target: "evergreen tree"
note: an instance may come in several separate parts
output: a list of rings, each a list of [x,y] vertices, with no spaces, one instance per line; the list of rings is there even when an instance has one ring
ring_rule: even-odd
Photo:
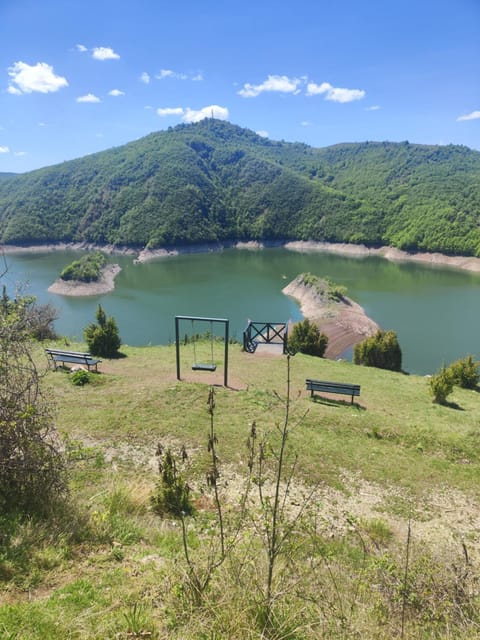
[[[121,341],[117,324],[113,317],[107,317],[105,312],[102,307],[98,305],[96,316],[97,323],[91,323],[84,329],[84,337],[90,351],[93,355],[110,358],[118,356],[118,351],[121,345]]]

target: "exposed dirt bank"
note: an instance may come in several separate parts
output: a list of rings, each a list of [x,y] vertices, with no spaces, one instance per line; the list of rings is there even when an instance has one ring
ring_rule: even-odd
[[[480,272],[480,258],[464,256],[449,256],[438,253],[412,253],[391,247],[369,248],[363,245],[359,245],[335,243],[297,241],[295,242],[287,242],[284,247],[293,251],[304,252],[311,252],[313,251],[335,253],[355,257],[379,256],[391,261],[397,262],[408,261],[426,264],[451,267],[476,272]]]
[[[233,242],[215,243],[186,246],[177,246],[155,250],[145,249],[140,250],[129,247],[122,247],[110,245],[101,246],[88,243],[62,243],[26,246],[0,245],[0,251],[5,254],[14,253],[42,253],[57,250],[99,250],[110,255],[130,255],[136,258],[135,262],[144,262],[157,258],[173,256],[186,253],[197,253],[222,251],[229,248],[256,250],[272,247],[284,247],[292,251],[305,252],[315,251],[333,253],[354,257],[379,256],[391,261],[411,261],[431,265],[444,266],[476,272],[480,272],[480,258],[465,256],[449,256],[438,253],[411,253],[391,247],[370,248],[363,245],[307,241],[269,241],[261,242],[257,241],[241,242]]]
[[[376,333],[380,326],[366,315],[362,307],[344,295],[338,300],[331,300],[326,296],[321,294],[314,286],[305,284],[301,275],[299,276],[283,289],[283,293],[295,299],[299,303],[302,315],[318,325],[322,332],[328,336],[328,345],[325,356],[332,359],[337,358],[347,349]]]
[[[114,290],[114,280],[116,276],[121,270],[119,264],[107,264],[102,270],[101,276],[98,281],[89,283],[78,281],[65,281],[59,278],[48,288],[48,292],[66,296],[90,296],[103,294]]]

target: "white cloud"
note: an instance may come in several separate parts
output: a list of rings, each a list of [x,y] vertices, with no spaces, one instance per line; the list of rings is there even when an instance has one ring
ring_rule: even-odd
[[[269,135],[268,131],[263,130],[260,130],[256,131],[256,134],[260,136],[260,137],[267,138],[269,137]]]
[[[142,73],[140,76],[140,81],[145,84],[149,84],[150,82],[150,75],[146,72],[142,72]]]
[[[368,111],[376,111],[381,109],[382,108],[378,105],[371,105],[373,106],[366,107],[365,110]]]
[[[309,96],[325,94],[325,99],[331,101],[342,103],[346,103],[365,98],[366,93],[364,90],[333,87],[330,83],[324,82],[319,85],[313,82],[309,82],[307,85],[307,90],[306,95]]]
[[[474,111],[469,114],[463,115],[458,117],[457,120],[459,122],[480,119],[480,110],[475,110],[477,111]]]
[[[156,76],[154,76],[158,79],[163,79],[168,77],[172,77],[176,75],[174,71],[165,69],[161,69],[159,74],[156,74]]]
[[[211,117],[223,120],[227,120],[229,116],[229,112],[227,108],[216,105],[210,105],[198,110],[194,110],[188,107],[186,108],[179,107],[171,108],[158,108],[156,112],[160,117],[173,116],[181,116],[184,122],[193,123],[198,122],[206,118],[210,118]]]
[[[101,102],[100,98],[99,98],[93,94],[90,93],[79,97],[75,100],[79,103],[97,103]]]
[[[325,82],[320,85],[315,83],[311,82],[307,84],[307,89],[306,94],[309,96],[321,94],[325,93],[333,87],[329,83]]]
[[[119,59],[120,55],[115,52],[112,48],[108,47],[96,47],[92,49],[92,57],[97,60],[101,60],[102,61],[112,59]]]
[[[7,146],[0,146],[0,153],[9,153],[10,151],[9,147]]]
[[[76,47],[77,51],[82,52],[82,53],[87,51],[88,50],[85,46],[81,44],[77,44]]]
[[[45,63],[40,62],[33,66],[18,60],[8,69],[8,73],[11,79],[11,83],[7,90],[11,94],[17,95],[21,93],[30,93],[35,92],[46,93],[55,92],[61,88],[68,86],[68,81],[63,77],[59,76],[54,73],[53,67]]]
[[[288,76],[269,75],[265,81],[257,86],[250,83],[245,83],[242,89],[237,92],[240,96],[247,98],[255,97],[265,92],[271,92],[290,93],[297,94],[299,91],[299,86],[303,80],[299,79],[286,77]]]
[[[124,94],[126,93],[118,89],[114,89],[110,91],[109,91],[108,95],[115,97],[122,96],[126,95]]]
[[[14,156],[19,157],[21,157],[27,155],[27,152],[25,151],[16,151],[18,152],[14,152]]]
[[[159,73],[155,75],[155,78],[159,80],[163,80],[167,78],[179,79],[180,80],[203,81],[203,75],[200,73],[191,74],[177,72],[173,70],[169,69],[161,69]]]
[[[229,112],[227,108],[216,105],[209,105],[199,110],[195,110],[188,108],[185,109],[182,119],[185,122],[191,123],[198,122],[206,118],[213,117],[222,120],[227,120],[229,116]]]
[[[177,108],[161,108],[157,109],[157,114],[162,117],[170,116],[175,115],[182,115],[184,114],[184,110],[180,107],[175,107]]]

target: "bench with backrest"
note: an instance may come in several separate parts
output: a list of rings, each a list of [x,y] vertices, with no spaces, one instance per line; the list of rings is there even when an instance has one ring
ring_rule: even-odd
[[[351,396],[351,404],[353,404],[354,396],[360,396],[360,385],[338,382],[332,382],[308,379],[306,381],[306,390],[311,391],[311,398],[315,392],[326,393],[331,393]]]
[[[86,366],[89,371],[91,367],[97,372],[97,367],[101,360],[94,357],[88,353],[48,348],[45,350],[49,358],[55,369],[66,363],[82,365]]]

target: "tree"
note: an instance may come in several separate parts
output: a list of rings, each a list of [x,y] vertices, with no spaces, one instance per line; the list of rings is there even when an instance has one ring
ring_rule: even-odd
[[[30,338],[30,324],[27,305],[22,304],[19,298],[13,304],[4,293],[0,302],[0,512],[20,512],[24,514],[46,514],[61,496],[67,493],[67,487],[64,460],[60,451],[58,435],[54,425],[54,404],[41,386],[41,377],[33,359]]]
[[[394,331],[385,331],[379,330],[376,334],[357,344],[354,348],[354,363],[362,365],[369,366],[395,371],[401,371],[402,365],[402,353],[399,345],[397,336]]]
[[[447,403],[447,397],[453,392],[454,381],[452,373],[450,369],[447,369],[444,364],[441,369],[429,378],[430,391],[433,398],[432,402],[443,405]]]
[[[469,355],[464,358],[453,362],[448,368],[453,380],[453,384],[466,389],[476,389],[479,381],[479,369],[480,363],[473,360],[473,356]]]
[[[118,328],[114,317],[107,317],[101,305],[98,305],[96,316],[97,323],[91,323],[84,329],[84,336],[90,351],[94,355],[110,358],[116,357],[121,344]]]
[[[290,353],[294,354],[298,352],[310,355],[321,357],[324,355],[328,342],[328,338],[325,334],[321,333],[317,325],[313,323],[310,320],[306,319],[295,324],[288,339],[288,346]]]

